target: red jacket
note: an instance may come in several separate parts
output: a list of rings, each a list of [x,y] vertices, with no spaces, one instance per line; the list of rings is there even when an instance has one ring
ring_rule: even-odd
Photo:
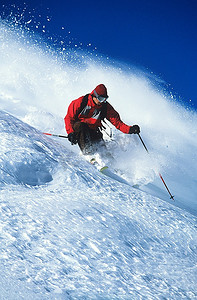
[[[101,109],[102,105],[98,105],[94,103],[93,99],[91,94],[89,94],[87,104],[83,110],[77,116],[77,112],[78,112],[82,102],[84,96],[72,101],[69,106],[68,109],[67,114],[64,119],[67,133],[69,134],[73,132],[73,124],[78,120],[82,122],[87,123],[90,128],[95,129],[102,126],[100,117]],[[118,113],[107,101],[107,104],[106,119],[112,123],[115,127],[124,133],[129,133],[130,126],[129,126],[122,122]]]

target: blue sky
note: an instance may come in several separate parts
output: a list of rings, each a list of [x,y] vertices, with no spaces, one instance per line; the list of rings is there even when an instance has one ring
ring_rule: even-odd
[[[155,74],[168,83],[176,95],[181,97],[185,103],[189,103],[191,98],[191,104],[197,108],[197,100],[196,79],[197,61],[196,57],[197,51],[197,41],[196,37],[197,27],[197,0],[127,0],[118,1],[106,0],[93,1],[65,0],[27,0],[26,3],[27,10],[34,11],[35,18],[46,24],[46,15],[50,16],[50,21],[47,25],[47,29],[50,34],[63,35],[69,35],[77,42],[81,42],[85,50],[87,44],[91,43],[93,48],[96,47],[98,52],[116,60],[142,67]],[[24,7],[24,2],[19,0],[13,1],[5,0],[1,0],[1,4],[4,4],[8,9],[10,4],[15,3],[21,7]],[[5,10],[5,7],[0,10]]]

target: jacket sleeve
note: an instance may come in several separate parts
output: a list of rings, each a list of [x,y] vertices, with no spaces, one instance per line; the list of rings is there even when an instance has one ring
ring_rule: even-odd
[[[129,132],[130,126],[126,125],[120,118],[120,116],[116,110],[108,103],[107,106],[107,113],[106,117],[108,121],[109,121],[119,130],[124,133],[128,134]]]
[[[72,101],[69,106],[68,109],[67,114],[64,119],[65,125],[66,130],[68,134],[74,132],[73,127],[74,121],[75,123],[78,116],[78,113],[82,102],[83,96],[77,99]]]

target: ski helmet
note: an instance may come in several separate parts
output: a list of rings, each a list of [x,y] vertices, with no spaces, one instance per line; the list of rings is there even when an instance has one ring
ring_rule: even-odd
[[[101,102],[105,102],[108,97],[107,93],[107,89],[104,84],[99,84],[94,90],[93,94],[94,94],[97,99]]]

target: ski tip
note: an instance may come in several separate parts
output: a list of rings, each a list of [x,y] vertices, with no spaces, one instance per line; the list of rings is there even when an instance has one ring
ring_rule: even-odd
[[[139,189],[140,187],[140,185],[139,184],[135,184],[131,186],[134,188],[135,188]]]
[[[100,172],[103,172],[107,169],[109,168],[106,166],[103,167],[100,169]]]

